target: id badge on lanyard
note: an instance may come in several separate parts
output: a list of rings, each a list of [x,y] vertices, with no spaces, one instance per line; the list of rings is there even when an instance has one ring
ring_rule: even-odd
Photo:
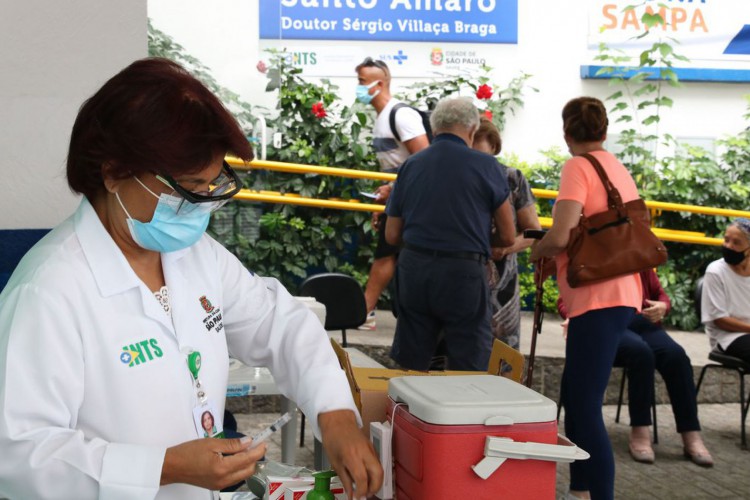
[[[201,366],[201,356],[199,351],[192,351],[187,354],[187,362],[189,370],[192,376],[193,384],[197,398],[197,403],[193,410],[193,418],[198,438],[224,438],[222,419],[223,416],[218,415],[215,405],[208,397],[202,384],[199,377]]]

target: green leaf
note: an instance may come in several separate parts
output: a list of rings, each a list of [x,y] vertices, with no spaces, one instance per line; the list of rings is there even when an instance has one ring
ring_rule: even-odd
[[[655,100],[657,104],[661,106],[672,107],[674,103],[674,101],[670,98],[666,96],[661,96],[663,97],[658,98]]]
[[[624,110],[628,108],[628,104],[624,102],[619,102],[613,107],[613,111],[620,111]]]
[[[645,12],[641,17],[641,22],[649,29],[659,25],[666,23],[659,13],[653,13]]]
[[[665,58],[669,56],[673,53],[673,49],[671,45],[665,43],[661,43],[660,45],[659,43],[659,49],[662,57]]]

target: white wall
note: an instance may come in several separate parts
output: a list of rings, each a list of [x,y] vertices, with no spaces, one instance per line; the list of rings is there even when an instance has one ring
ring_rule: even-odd
[[[78,199],[69,191],[65,178],[65,163],[70,132],[78,109],[84,100],[99,88],[106,80],[132,61],[147,55],[147,25],[146,0],[68,0],[64,1],[26,0],[0,0],[0,152],[0,173],[3,187],[0,199],[0,229],[35,228],[52,228],[76,209]]]
[[[155,28],[164,32],[185,48],[186,52],[199,60],[210,69],[212,74],[220,84],[242,95],[248,102],[255,103],[264,92],[266,79],[256,71],[255,66],[259,58],[258,2],[268,0],[216,0],[211,2],[204,0],[148,0],[148,16]]]
[[[304,50],[310,47],[344,47],[370,56],[415,47],[419,50],[414,57],[424,57],[436,44],[444,49],[477,49],[488,55],[488,65],[494,67],[493,77],[498,84],[505,84],[522,71],[533,75],[528,84],[538,89],[538,93],[528,92],[525,97],[525,107],[508,120],[503,140],[505,153],[516,153],[524,160],[539,160],[538,151],[556,145],[563,149],[561,110],[566,101],[581,94],[604,98],[615,91],[604,80],[581,80],[580,65],[588,62],[589,7],[587,1],[553,2],[546,0],[519,0],[519,43],[515,45],[476,45],[437,43],[317,41],[286,40],[282,44],[292,50]],[[156,27],[170,35],[190,53],[212,69],[217,80],[253,104],[273,108],[272,95],[264,92],[266,78],[255,70],[256,61],[268,57],[258,49],[258,3],[250,0],[220,0],[216,3],[197,0],[149,0],[149,16]],[[661,129],[679,137],[719,137],[739,131],[748,125],[742,117],[747,108],[742,95],[750,93],[750,84],[712,83],[686,83],[684,88],[666,92],[675,99],[674,110],[664,110]],[[348,103],[353,102],[356,79],[352,66],[349,77],[330,78],[339,85],[342,99]],[[413,82],[413,78],[394,78],[393,91]],[[617,134],[617,124],[610,131]],[[205,26],[219,26],[219,30]]]

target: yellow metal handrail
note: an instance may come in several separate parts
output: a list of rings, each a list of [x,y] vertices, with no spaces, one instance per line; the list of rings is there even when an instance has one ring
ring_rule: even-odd
[[[255,160],[248,164],[239,158],[227,157],[227,162],[240,169],[262,169],[289,173],[304,174],[330,175],[349,178],[391,181],[396,179],[396,174],[372,171],[289,163],[263,160]],[[296,194],[285,194],[274,192],[242,189],[234,198],[249,201],[290,204],[315,207],[374,212],[383,212],[384,206],[379,204],[363,203],[355,199],[350,200],[332,199],[327,200],[303,197]],[[647,207],[654,211],[667,210],[728,217],[750,217],[750,211],[697,206],[655,201],[646,201]],[[723,239],[708,237],[699,232],[654,228],[654,232],[661,240],[668,241],[721,246]],[[553,190],[532,188],[532,192],[537,198],[552,199],[557,197],[558,191]],[[542,227],[551,227],[551,219],[543,216],[540,220]]]
[[[396,174],[372,171],[361,170],[299,164],[262,160],[253,160],[251,163],[247,164],[241,159],[230,157],[225,158],[229,164],[240,169],[262,169],[289,173],[329,175],[359,179],[369,179],[385,181],[392,181],[396,179]]]
[[[723,243],[723,238],[716,238],[708,237],[703,233],[691,231],[674,230],[670,229],[654,227],[653,232],[658,238],[664,241],[719,246]],[[549,228],[552,224],[552,218],[548,217],[540,217],[540,223],[543,228]]]
[[[384,205],[362,203],[358,200],[326,199],[309,198],[294,194],[284,194],[276,192],[248,190],[243,188],[234,198],[239,200],[260,202],[288,204],[322,208],[327,208],[373,212],[382,212],[384,209]]]

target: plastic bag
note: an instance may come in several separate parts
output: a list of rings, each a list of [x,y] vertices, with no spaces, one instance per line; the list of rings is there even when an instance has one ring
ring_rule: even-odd
[[[252,493],[265,500],[269,499],[268,477],[287,477],[291,479],[297,477],[312,477],[313,471],[304,467],[290,465],[269,460],[258,462],[255,474],[246,480],[246,484]]]

